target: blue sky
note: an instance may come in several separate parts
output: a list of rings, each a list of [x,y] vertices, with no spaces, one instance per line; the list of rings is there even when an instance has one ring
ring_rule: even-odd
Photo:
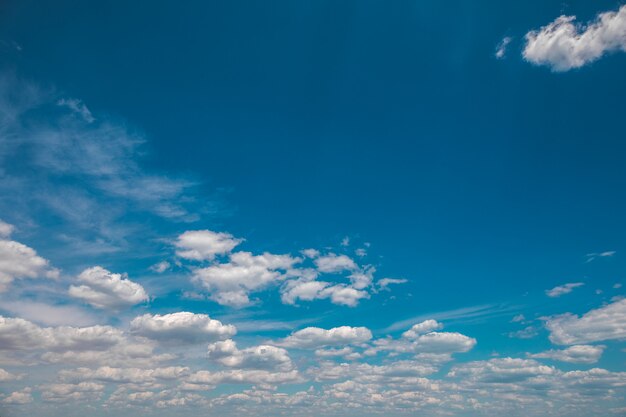
[[[262,415],[323,415],[597,416],[618,415],[626,411],[626,312],[624,263],[626,161],[623,129],[626,57],[626,6],[614,1],[543,1],[520,2],[306,1],[151,2],[150,7],[124,2],[6,2],[0,8],[0,409],[2,415],[222,415],[254,411]]]

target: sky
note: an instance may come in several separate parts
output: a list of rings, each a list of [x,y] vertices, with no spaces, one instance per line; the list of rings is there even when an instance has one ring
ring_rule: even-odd
[[[615,1],[396,1],[346,0],[207,1],[97,2],[23,0],[0,3],[0,416],[11,417],[260,415],[265,416],[445,416],[578,417],[626,415],[626,317],[625,278],[626,147],[623,118],[626,111],[626,5]]]

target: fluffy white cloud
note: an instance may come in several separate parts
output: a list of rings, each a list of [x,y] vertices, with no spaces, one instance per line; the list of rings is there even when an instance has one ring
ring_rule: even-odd
[[[59,372],[59,377],[64,381],[76,382],[85,381],[93,381],[123,383],[133,383],[138,384],[152,382],[160,379],[169,380],[173,380],[181,378],[189,374],[189,368],[185,367],[175,366],[149,369],[135,368],[120,368],[107,366],[103,366],[95,369],[87,368],[78,368],[70,370],[63,370]]]
[[[280,384],[302,382],[303,380],[297,370],[293,370],[285,372],[275,372],[259,369],[237,369],[215,372],[205,371],[199,371],[186,378],[185,382],[196,385],[205,385],[212,386],[220,384]]]
[[[543,365],[536,361],[523,359],[511,358],[501,358],[484,361],[470,362],[453,367],[447,376],[454,377],[463,376],[467,380],[472,382],[497,383],[512,383],[524,381],[539,376],[546,376],[555,374],[557,372],[554,367]]]
[[[73,402],[90,399],[96,399],[100,397],[105,388],[104,384],[92,382],[81,382],[76,384],[60,383],[46,384],[41,387],[42,397],[45,401],[58,403]]]
[[[330,254],[316,258],[314,262],[317,268],[320,272],[327,273],[336,273],[348,270],[349,271],[357,270],[358,266],[352,259],[345,255],[338,255],[331,253]]]
[[[6,291],[9,285],[16,279],[44,277],[54,279],[58,278],[59,274],[58,270],[50,267],[47,260],[37,255],[35,250],[21,243],[10,240],[0,239],[0,292]],[[12,229],[5,222],[0,225],[0,232],[9,235]]]
[[[423,334],[433,332],[431,331],[439,330],[443,328],[443,324],[440,323],[435,320],[430,319],[416,324],[402,334],[402,337],[410,339],[414,339]]]
[[[119,274],[113,273],[101,267],[97,266],[84,270],[77,278],[83,285],[76,286],[72,285],[69,290],[70,296],[78,298],[95,307],[103,309],[117,309],[134,305],[149,300],[148,296],[141,285],[130,280]]]
[[[289,371],[293,369],[293,364],[286,350],[278,347],[267,345],[263,345],[255,346],[243,349],[238,349],[235,342],[231,339],[210,344],[208,345],[208,358],[225,366],[238,368],[251,369],[261,369],[277,371]]]
[[[151,266],[150,269],[151,270],[157,273],[162,273],[170,269],[171,268],[171,264],[169,262],[165,261],[161,261]]]
[[[310,327],[294,332],[286,338],[279,342],[279,346],[307,349],[313,349],[328,346],[340,346],[361,343],[369,341],[372,337],[371,331],[364,327],[358,327],[342,326],[329,329],[328,330],[315,327]]]
[[[575,345],[562,350],[551,350],[535,354],[529,354],[529,358],[551,359],[563,362],[589,364],[596,363],[600,358],[604,352],[605,346],[601,345]]]
[[[32,391],[31,388],[25,388],[21,390],[13,392],[1,401],[6,404],[27,404],[33,402],[33,398],[31,394]]]
[[[155,315],[147,314],[137,317],[131,321],[130,328],[132,333],[147,337],[158,341],[175,343],[182,342],[186,343],[207,342],[228,338],[236,334],[236,328],[231,325],[224,325],[220,321],[212,319],[207,315],[203,314],[196,314],[189,312],[177,312],[175,313],[160,315]]]
[[[545,326],[550,332],[550,340],[554,343],[562,345],[567,345],[580,344],[605,340],[609,340],[622,339],[626,338],[626,299],[622,299],[597,309],[592,310],[588,312],[581,317],[571,314],[567,314],[551,317],[546,319]]]
[[[553,288],[549,290],[546,290],[546,295],[553,298],[558,297],[562,295],[570,293],[576,288],[580,287],[584,285],[584,283],[578,282],[576,283],[569,283],[559,286]]]
[[[18,318],[8,318],[0,316],[0,350],[19,361],[21,356],[30,357],[31,352],[39,356],[41,360],[51,363],[83,363],[94,364],[98,363],[117,364],[151,364],[162,360],[171,359],[171,355],[155,355],[153,343],[141,338],[136,339],[127,337],[122,330],[109,326],[72,327],[68,326],[50,327],[41,327],[29,321]]]
[[[526,43],[523,55],[526,60],[537,65],[546,65],[559,72],[581,67],[597,60],[607,53],[620,50],[626,51],[626,6],[622,6],[618,11],[601,13],[595,21],[587,25],[575,24],[575,16],[561,16],[551,23],[539,30],[532,31],[526,34]]]
[[[209,297],[220,304],[237,307],[245,306],[250,304],[249,294],[267,287],[284,279],[283,271],[290,269],[293,265],[302,261],[300,258],[295,258],[288,255],[277,255],[266,253],[255,256],[248,252],[238,252],[230,255],[230,262],[214,265],[204,268],[197,269],[194,273],[194,280],[209,291]]]
[[[197,231],[188,231],[180,235],[174,244],[177,248],[176,254],[180,257],[186,259],[199,261],[212,260],[218,255],[223,255],[229,253],[244,240],[235,238],[231,234],[222,232],[215,232],[208,230],[199,230]]]

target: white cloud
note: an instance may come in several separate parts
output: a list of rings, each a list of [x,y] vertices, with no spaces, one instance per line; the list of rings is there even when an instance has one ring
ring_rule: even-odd
[[[438,330],[442,329],[443,325],[435,320],[430,319],[416,324],[402,334],[402,337],[410,339],[416,339],[418,336]]]
[[[308,258],[314,259],[320,256],[320,252],[318,250],[311,248],[307,249],[305,249],[301,251],[302,254]]]
[[[626,6],[622,6],[618,11],[601,13],[595,21],[585,25],[575,23],[575,16],[561,16],[551,23],[538,30],[531,31],[526,34],[526,43],[523,55],[526,60],[537,65],[545,65],[551,67],[553,71],[560,72],[581,67],[597,60],[607,53],[626,49]]]
[[[372,337],[371,331],[364,327],[358,327],[342,326],[329,329],[328,330],[315,327],[309,327],[295,332],[290,335],[278,343],[279,346],[290,347],[304,349],[314,349],[329,346],[340,346],[361,343],[369,341]]]
[[[384,290],[389,290],[389,286],[391,285],[395,285],[407,283],[408,281],[407,279],[389,278],[382,278],[376,282],[378,289],[379,290],[383,291]]]
[[[618,340],[626,338],[626,298],[590,311],[585,314],[581,317],[571,314],[566,314],[547,318],[545,324],[546,328],[550,331],[550,339],[554,344],[567,345],[580,344],[608,340]]]
[[[506,55],[507,49],[512,40],[512,38],[507,36],[500,41],[496,47],[495,57],[498,59],[504,59]]]
[[[14,231],[15,230],[14,226],[5,222],[1,220],[0,221],[0,238],[9,238]]]
[[[66,107],[71,110],[78,115],[89,124],[95,121],[95,119],[85,104],[81,100],[73,98],[62,98],[57,101],[58,106]]]
[[[84,270],[77,278],[83,285],[76,286],[72,285],[69,290],[69,295],[73,297],[78,298],[97,308],[106,309],[118,309],[124,307],[128,307],[148,300],[149,298],[144,289],[141,285],[130,280],[119,274],[113,273],[101,267],[97,266]]]
[[[189,374],[189,368],[185,367],[175,366],[149,369],[135,368],[119,368],[107,366],[103,366],[95,369],[87,368],[78,368],[70,370],[63,370],[59,373],[59,377],[64,381],[76,382],[83,381],[93,381],[123,383],[132,383],[139,384],[149,382],[153,382],[160,379],[173,380],[181,378]]]
[[[302,378],[297,370],[293,370],[285,372],[274,372],[258,369],[237,369],[235,370],[230,370],[214,372],[206,371],[199,371],[186,378],[187,383],[201,385],[236,384],[281,384],[302,382]]]
[[[97,317],[81,308],[70,305],[53,305],[31,301],[3,301],[0,306],[0,309],[7,311],[15,315],[28,320],[47,325],[60,326],[58,325],[85,326],[92,325],[98,322]]]
[[[358,266],[356,264],[352,259],[345,255],[338,255],[331,253],[330,254],[316,258],[314,262],[320,272],[325,273],[336,273],[346,271],[350,271],[357,270]]]
[[[231,325],[224,325],[220,321],[212,319],[207,315],[203,314],[196,314],[189,312],[179,312],[171,314],[159,315],[147,314],[137,317],[131,321],[130,328],[132,333],[147,337],[154,340],[173,343],[177,343],[182,342],[186,343],[207,342],[228,338],[233,336],[236,332],[236,328]]]
[[[20,376],[18,375],[13,374],[1,368],[0,369],[0,382],[5,382],[20,379]]]
[[[285,372],[293,369],[293,364],[286,350],[278,347],[267,345],[263,345],[255,346],[243,349],[238,349],[235,342],[231,339],[210,344],[208,347],[208,358],[225,366],[237,368],[252,369],[260,369]]]
[[[209,297],[220,304],[236,307],[241,307],[251,304],[249,297],[250,293],[263,289],[282,280],[284,271],[290,269],[294,264],[303,261],[299,258],[294,258],[289,255],[277,255],[266,253],[255,256],[248,252],[238,252],[230,255],[230,262],[210,266],[205,268],[201,268],[194,271],[194,280],[210,292]]]
[[[76,384],[60,383],[46,384],[41,387],[42,395],[44,401],[57,403],[74,402],[91,399],[96,399],[100,397],[105,388],[104,384],[92,382],[81,382]]]
[[[218,255],[223,255],[229,253],[244,240],[235,238],[231,234],[222,232],[215,232],[208,230],[199,230],[197,231],[188,231],[180,235],[174,244],[177,248],[176,254],[181,258],[198,261],[212,260]]]
[[[605,346],[601,345],[574,345],[562,350],[551,350],[535,354],[529,354],[529,358],[542,359],[551,359],[563,362],[574,363],[589,364],[596,363],[600,358],[604,352]]]
[[[344,305],[351,307],[355,307],[361,299],[365,299],[370,297],[369,293],[363,290],[359,290],[347,285],[342,284],[339,284],[326,288],[320,292],[320,298],[328,298],[328,296],[333,304]]]
[[[615,255],[617,251],[606,251],[602,252],[592,253],[586,254],[586,259],[587,257],[586,263],[592,262],[593,261],[598,258],[611,257]]]
[[[161,261],[151,266],[150,269],[151,270],[157,273],[162,273],[170,269],[171,268],[171,264],[169,262],[165,261]]]
[[[16,279],[33,278],[43,277],[53,279],[58,278],[59,274],[58,270],[49,266],[48,260],[38,256],[35,250],[21,243],[14,241],[0,239],[0,292],[6,291],[11,283]]]
[[[559,297],[565,294],[571,293],[574,289],[580,287],[584,285],[584,283],[579,282],[575,283],[569,283],[559,286],[553,288],[545,291],[547,296],[552,298]]]
[[[31,388],[25,388],[21,390],[13,392],[1,401],[6,404],[20,404],[18,405],[27,404],[33,402],[33,398],[31,394],[32,391]]]

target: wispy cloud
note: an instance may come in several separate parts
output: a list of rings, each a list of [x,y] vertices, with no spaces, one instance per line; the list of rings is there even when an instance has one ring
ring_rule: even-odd
[[[488,304],[450,310],[422,314],[414,317],[396,322],[380,331],[385,332],[391,332],[403,329],[407,329],[416,323],[422,322],[429,319],[440,321],[455,322],[473,322],[510,313],[519,309],[514,306],[503,304]]]

